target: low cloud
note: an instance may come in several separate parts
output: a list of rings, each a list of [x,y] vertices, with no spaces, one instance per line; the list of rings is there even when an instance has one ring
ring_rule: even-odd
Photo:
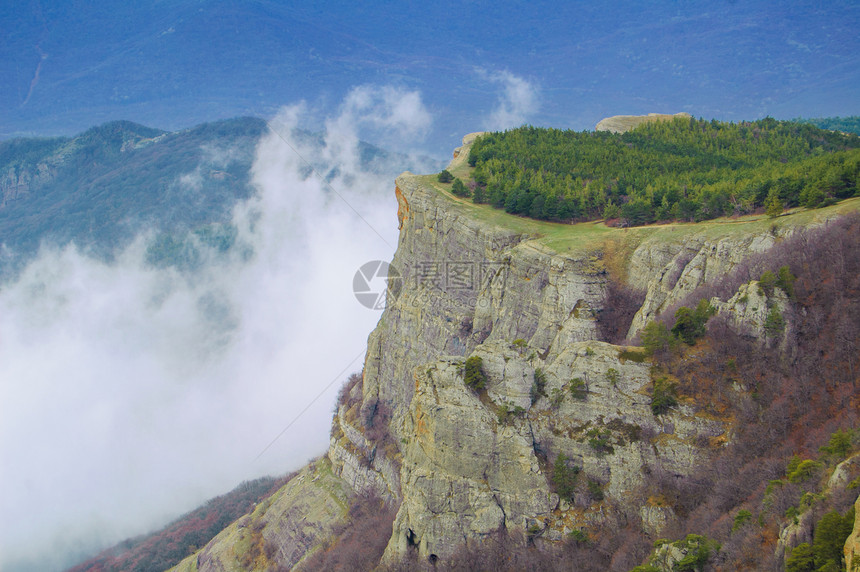
[[[501,87],[496,107],[485,121],[485,128],[492,131],[498,131],[520,126],[539,109],[539,90],[535,85],[523,78],[506,71],[502,71],[490,74],[485,72],[480,72],[489,81]]]
[[[42,251],[14,282],[0,286],[0,480],[7,492],[0,500],[0,567],[4,570],[57,570],[94,550],[155,527],[247,479],[291,470],[326,450],[332,407],[341,380],[361,368],[367,336],[380,316],[354,300],[352,274],[364,261],[391,259],[398,234],[392,177],[403,169],[402,163],[366,170],[359,161],[358,141],[367,128],[408,149],[429,127],[430,117],[417,93],[368,85],[349,92],[337,116],[324,119],[323,144],[294,134],[311,119],[304,104],[284,109],[258,144],[253,172],[257,194],[235,208],[236,245],[227,255],[211,253],[207,262],[192,270],[152,267],[145,263],[148,236],[140,236],[112,265],[89,257],[74,247]],[[323,394],[291,428],[267,450],[269,443],[319,395]],[[338,165],[321,173],[324,183],[307,164]],[[193,172],[182,183],[195,185]]]

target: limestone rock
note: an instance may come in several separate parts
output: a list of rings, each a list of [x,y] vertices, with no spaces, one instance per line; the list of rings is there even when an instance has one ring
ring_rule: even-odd
[[[344,524],[347,517],[347,501],[351,493],[345,482],[331,472],[331,464],[324,458],[306,467],[278,491],[259,505],[249,514],[239,519],[220,533],[199,551],[183,560],[173,570],[178,572],[193,571],[237,572],[253,569],[264,570],[275,563],[290,569],[298,564],[329,537],[336,526]],[[271,546],[272,561],[260,554],[255,553],[253,546],[264,547]]]
[[[412,373],[415,367],[447,355],[466,355],[480,343],[490,340],[526,340],[538,352],[556,351],[570,342],[596,338],[595,312],[601,308],[606,277],[586,260],[570,259],[527,241],[530,237],[491,225],[462,211],[462,207],[430,189],[417,177],[405,173],[396,180],[402,216],[400,242],[392,264],[402,276],[404,286],[400,296],[389,302],[376,329],[370,334],[365,365],[364,400],[379,399],[390,405],[398,418],[402,416],[411,399],[414,388]]]
[[[334,472],[348,484],[351,490],[357,493],[372,492],[386,501],[400,503],[400,469],[399,458],[396,450],[386,451],[368,440],[360,429],[350,421],[350,415],[356,415],[355,410],[341,404],[335,417],[328,454]],[[360,390],[360,384],[353,389]]]
[[[660,537],[668,527],[675,519],[675,515],[673,509],[667,506],[653,506],[645,504],[640,509],[640,516],[642,520],[642,527],[644,532],[654,537]]]
[[[806,510],[797,517],[795,522],[790,522],[786,527],[781,530],[777,545],[775,552],[776,556],[784,561],[791,555],[791,550],[798,545],[805,542],[812,544],[813,540],[814,526],[816,521],[814,511]]]
[[[462,540],[479,539],[501,528],[525,530],[536,523],[548,538],[561,537],[566,527],[605,524],[612,513],[583,498],[573,506],[552,493],[548,463],[540,455],[565,453],[581,471],[582,479],[600,483],[608,506],[629,502],[632,494],[641,492],[648,468],[659,465],[676,474],[688,474],[709,454],[699,438],[724,434],[724,423],[696,416],[690,408],[682,408],[658,419],[652,415],[647,387],[650,383],[649,364],[619,359],[619,347],[597,341],[569,343],[559,355],[548,354],[545,359],[527,345],[491,340],[475,348],[473,354],[482,358],[487,381],[485,393],[477,394],[464,385],[462,357],[446,357],[414,370],[414,394],[404,420],[403,435],[409,435],[403,454],[402,482],[403,502],[394,524],[394,534],[385,554],[394,559],[415,547],[421,556],[448,556]],[[533,404],[529,394],[538,367],[546,378],[545,395],[537,395]],[[570,379],[584,379],[584,398],[574,398],[570,391]],[[654,530],[664,527],[670,516],[667,512],[662,521],[653,523]]]
[[[403,502],[394,523],[394,532],[387,551],[388,555],[402,555],[414,545],[422,556],[449,556],[461,540],[485,536],[503,527],[522,527],[527,518],[547,515],[553,508],[553,501],[534,451],[530,428],[523,419],[509,425],[500,424],[495,416],[462,381],[462,358],[446,358],[414,373],[415,393],[404,421],[404,433],[412,435],[404,451],[402,476]]]
[[[727,274],[751,254],[763,252],[772,247],[777,238],[770,232],[758,234],[732,235],[716,239],[703,235],[686,236],[683,242],[654,242],[646,240],[636,248],[631,258],[628,274],[628,284],[647,285],[646,299],[633,319],[627,338],[633,338],[651,320],[661,312],[675,304],[704,283],[712,283]]]
[[[852,481],[860,475],[860,454],[855,454],[837,465],[828,480],[827,484],[827,488],[833,490],[839,488],[844,488]]]
[[[736,294],[727,301],[723,302],[716,298],[711,299],[711,305],[717,309],[717,313],[726,318],[736,331],[743,332],[748,336],[760,340],[766,340],[767,334],[765,326],[772,307],[783,316],[789,306],[789,299],[781,289],[775,287],[769,296],[760,289],[758,281],[752,281],[741,286]],[[785,331],[779,336],[782,340],[785,336]]]
[[[595,128],[596,131],[609,131],[613,133],[623,133],[629,131],[642,124],[650,122],[671,120],[677,118],[690,118],[691,114],[684,112],[673,114],[666,114],[650,113],[646,115],[618,115],[605,118],[598,122]]]
[[[847,572],[857,572],[860,568],[860,497],[858,498],[855,505],[855,520],[853,529],[846,542],[844,549],[846,568]]]

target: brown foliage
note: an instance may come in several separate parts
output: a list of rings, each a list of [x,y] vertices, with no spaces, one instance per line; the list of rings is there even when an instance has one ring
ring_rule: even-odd
[[[349,408],[357,404],[361,399],[361,385],[363,381],[363,376],[362,372],[355,372],[350,374],[347,380],[342,386],[339,391],[336,403],[336,408],[343,405]]]
[[[302,570],[358,571],[371,570],[378,565],[392,532],[392,525],[398,508],[383,501],[371,492],[354,498],[350,505],[348,523],[334,531],[334,537],[330,544],[308,558],[302,566]]]
[[[711,320],[705,341],[679,359],[669,359],[661,366],[679,380],[680,394],[693,397],[698,406],[734,420],[733,444],[716,452],[712,460],[688,477],[662,474],[658,468],[652,471],[658,489],[673,505],[683,519],[677,537],[689,533],[704,534],[724,543],[720,566],[724,569],[774,569],[773,550],[782,516],[788,507],[796,506],[802,493],[817,486],[813,482],[797,485],[788,483],[772,489],[767,505],[761,505],[768,481],[784,478],[786,461],[792,454],[813,455],[835,429],[857,426],[860,331],[860,215],[851,215],[833,221],[818,229],[799,231],[763,255],[754,257],[719,282],[699,289],[680,303],[688,305],[715,295],[727,299],[742,283],[760,276],[763,271],[788,265],[797,277],[794,287],[796,300],[788,318],[790,330],[786,349],[770,348],[744,337],[718,318]],[[730,515],[745,507],[764,507],[760,525],[730,533]],[[846,494],[833,494],[818,509],[847,506]],[[738,392],[733,386],[736,382],[746,389]]]
[[[614,280],[610,280],[607,285],[606,294],[602,311],[598,314],[597,323],[599,339],[616,344],[622,344],[625,340],[634,316],[644,301],[646,292],[644,290],[632,288]]]
[[[201,548],[230,523],[248,512],[254,505],[268,497],[288,482],[297,472],[276,479],[268,477],[242,483],[231,492],[209,500],[206,504],[183,516],[161,530],[151,534],[127,540],[72,568],[70,572],[99,571],[107,572],[133,570],[142,572],[167,570],[196,550]]]
[[[472,541],[467,545],[463,545],[450,559],[437,561],[433,569],[456,572],[463,571],[519,571],[523,570],[562,571],[576,570],[585,572],[594,571],[629,570],[644,558],[651,546],[635,526],[629,525],[611,531],[607,530],[600,534],[590,536],[583,542],[572,538],[555,545],[541,541],[540,536],[506,531],[500,531],[480,541]],[[416,566],[410,569],[423,569]]]

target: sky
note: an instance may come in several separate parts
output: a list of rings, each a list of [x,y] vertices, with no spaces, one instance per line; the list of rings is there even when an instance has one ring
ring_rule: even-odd
[[[380,315],[356,302],[352,290],[354,272],[366,261],[391,259],[398,239],[393,180],[403,165],[390,164],[368,172],[356,159],[359,139],[405,154],[447,158],[465,133],[529,124],[589,130],[606,115],[681,112],[727,120],[860,115],[859,3],[853,2],[632,2],[543,2],[375,3],[164,0],[148,2],[1,1],[0,69],[7,89],[0,90],[0,136],[72,134],[106,121],[122,118],[169,130],[242,114],[268,118],[275,130],[258,143],[254,168],[255,197],[236,206],[233,216],[241,247],[190,272],[144,265],[145,234],[110,264],[71,247],[43,250],[15,281],[0,285],[0,547],[1,570],[56,570],[100,548],[151,529],[252,477],[290,471],[325,451],[335,394],[348,373],[360,370],[367,337]],[[293,126],[324,132],[324,150],[311,151],[290,136]],[[309,175],[304,157],[316,153],[337,172]],[[194,184],[191,172],[176,184]]]
[[[370,4],[338,1],[317,3],[256,0],[238,3],[225,0],[163,0],[146,3],[6,0],[0,6],[0,18],[7,32],[0,37],[0,69],[6,88],[0,92],[0,138],[23,134],[71,134],[111,119],[126,119],[165,129],[178,129],[205,121],[241,115],[272,116],[283,105],[303,99],[331,113],[350,89],[361,84],[389,85],[420,92],[435,121],[423,144],[431,155],[447,155],[465,133],[496,126],[489,118],[496,108],[496,89],[510,73],[528,83],[530,89],[512,96],[511,106],[523,104],[528,116],[509,108],[515,120],[562,128],[592,129],[602,117],[621,114],[690,112],[693,116],[736,121],[771,116],[782,118],[860,115],[860,34],[860,4],[853,0],[803,1],[710,1],[527,2],[377,2]]]

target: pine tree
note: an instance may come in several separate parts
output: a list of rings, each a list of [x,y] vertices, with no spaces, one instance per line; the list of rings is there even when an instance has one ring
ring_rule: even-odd
[[[773,218],[780,216],[784,209],[783,203],[775,189],[772,189],[767,198],[765,204],[765,212],[768,217]]]
[[[466,197],[470,195],[470,191],[463,183],[461,179],[455,178],[453,182],[452,189],[452,193],[460,197]]]
[[[472,198],[474,203],[479,204],[488,202],[484,188],[480,185],[477,185],[474,190]]]

